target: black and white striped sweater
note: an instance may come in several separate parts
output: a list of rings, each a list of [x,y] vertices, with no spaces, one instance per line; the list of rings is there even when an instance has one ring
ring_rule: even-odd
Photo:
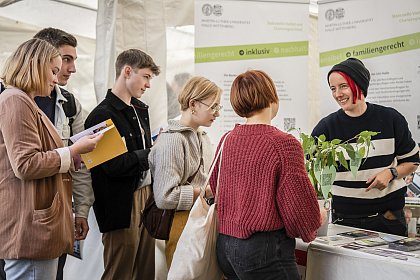
[[[367,103],[367,111],[359,117],[350,117],[341,109],[322,119],[313,130],[312,135],[317,136],[324,134],[328,141],[337,138],[344,141],[352,138],[357,134],[365,130],[381,132],[372,138],[372,143],[376,149],[370,149],[367,160],[363,161],[356,178],[344,168],[340,166],[332,189],[333,199],[332,207],[336,213],[358,215],[362,215],[401,209],[404,207],[405,199],[406,185],[403,179],[393,180],[385,190],[372,189],[368,192],[365,191],[367,179],[385,168],[394,167],[403,162],[419,163],[419,148],[413,139],[404,116],[394,109],[375,104]]]

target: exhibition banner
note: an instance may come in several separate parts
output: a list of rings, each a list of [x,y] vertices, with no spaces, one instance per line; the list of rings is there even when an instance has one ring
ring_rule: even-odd
[[[287,130],[293,127],[300,128],[304,130],[308,130],[308,104],[307,100],[308,84],[308,37],[309,1],[208,1],[196,0],[195,11],[195,73],[210,79],[223,89],[221,104],[223,107],[220,116],[208,130],[213,144],[217,144],[223,133],[232,129],[236,123],[244,123],[244,119],[237,116],[230,104],[230,89],[233,81],[237,75],[251,69],[261,70],[267,73],[274,81],[280,101],[278,114],[272,124],[282,130]]]
[[[350,57],[355,57],[361,59],[372,75],[366,101],[395,108],[405,117],[409,124],[410,129],[416,142],[420,143],[420,112],[419,108],[420,100],[420,0],[349,0],[347,1],[319,1],[319,24],[321,81],[320,104],[320,118],[340,108],[332,97],[327,80],[327,75],[332,66]]]

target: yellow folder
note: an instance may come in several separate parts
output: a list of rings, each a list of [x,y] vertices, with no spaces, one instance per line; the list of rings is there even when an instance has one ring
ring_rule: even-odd
[[[113,123],[111,119],[105,121],[80,133],[76,135],[76,139],[88,134],[96,134],[100,133],[104,135],[99,142],[94,150],[88,153],[80,155],[85,164],[88,169],[89,169],[107,161],[124,153],[128,151],[127,150],[125,143],[117,129]],[[78,137],[79,134],[82,135]]]

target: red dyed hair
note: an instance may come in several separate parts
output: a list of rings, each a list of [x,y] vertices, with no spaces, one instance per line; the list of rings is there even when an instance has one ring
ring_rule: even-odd
[[[350,76],[343,72],[337,71],[337,73],[341,75],[346,81],[350,88],[353,94],[353,101],[352,99],[353,104],[355,104],[357,99],[361,100],[362,92],[362,91],[360,88],[354,81]]]

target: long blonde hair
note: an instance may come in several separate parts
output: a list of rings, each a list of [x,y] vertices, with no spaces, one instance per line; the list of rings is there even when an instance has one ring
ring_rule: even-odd
[[[1,77],[6,85],[9,85],[18,88],[27,93],[36,92],[40,95],[46,96],[50,94],[50,89],[47,78],[48,71],[50,71],[50,64],[52,60],[60,55],[57,49],[52,45],[46,41],[34,38],[22,43],[7,60],[2,73]]]

